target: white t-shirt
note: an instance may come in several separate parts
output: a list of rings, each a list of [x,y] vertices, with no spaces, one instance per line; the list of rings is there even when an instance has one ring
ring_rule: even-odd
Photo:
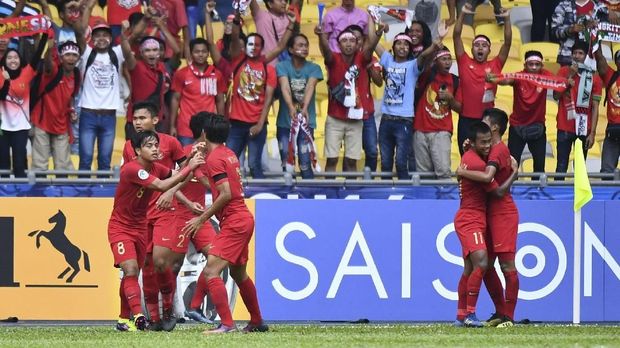
[[[93,49],[88,45],[79,64],[80,70],[84,77],[82,94],[80,100],[80,107],[97,110],[115,110],[121,108],[120,89],[120,81],[119,72],[111,61],[108,52],[98,53],[94,61],[85,74],[84,71],[88,57]],[[125,60],[120,45],[112,47],[118,59],[119,69]]]

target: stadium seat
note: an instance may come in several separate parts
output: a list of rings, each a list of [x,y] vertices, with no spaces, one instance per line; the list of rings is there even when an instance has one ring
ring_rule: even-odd
[[[391,6],[396,7],[401,6],[401,4],[400,0],[359,0],[355,2],[356,6],[361,8],[364,9],[371,5],[382,6]]]
[[[502,72],[519,72],[523,70],[524,69],[524,65],[523,61],[517,59],[511,58],[509,58],[506,62],[503,69],[502,68]]]
[[[475,36],[473,27],[472,27],[468,25],[463,25],[463,28],[461,36],[464,43],[469,44],[471,44]],[[448,33],[446,37],[447,39],[451,39],[453,38],[453,34],[454,26],[450,26],[448,29]]]
[[[213,22],[212,24],[213,32],[213,36],[216,42],[223,37],[224,33],[224,23],[219,21],[217,22]],[[202,32],[202,30],[199,31],[199,27],[198,25],[196,32],[198,36],[198,33]]]
[[[492,23],[497,26],[494,12],[493,8],[490,4],[488,5],[483,4],[476,7],[474,17],[474,27],[487,23]]]

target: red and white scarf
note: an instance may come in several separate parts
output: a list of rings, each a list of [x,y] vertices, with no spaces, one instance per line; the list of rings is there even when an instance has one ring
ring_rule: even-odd
[[[286,170],[291,173],[294,172],[296,162],[295,158],[299,150],[304,151],[304,150],[308,151],[310,155],[311,165],[314,172],[320,172],[321,169],[316,156],[316,149],[309,124],[305,117],[301,113],[297,113],[295,117],[291,119],[291,123],[288,147],[288,154],[286,166]],[[298,149],[297,144],[298,136],[304,136],[307,149]]]

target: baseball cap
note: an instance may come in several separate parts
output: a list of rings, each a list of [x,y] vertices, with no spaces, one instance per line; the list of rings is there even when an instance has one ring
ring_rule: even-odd
[[[105,29],[109,31],[111,31],[109,24],[106,21],[103,17],[94,17],[93,20],[92,29],[93,33],[95,30],[101,29]]]

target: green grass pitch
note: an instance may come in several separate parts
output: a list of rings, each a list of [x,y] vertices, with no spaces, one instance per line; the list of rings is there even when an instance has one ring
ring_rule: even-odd
[[[509,328],[492,328],[474,329],[454,328],[447,324],[395,324],[385,325],[377,324],[355,325],[279,325],[271,325],[271,332],[249,334],[235,333],[207,337],[201,334],[206,327],[197,325],[179,325],[172,333],[160,332],[115,332],[111,326],[48,326],[44,327],[22,326],[0,326],[0,347],[192,347],[370,347],[421,346],[464,347],[513,347],[536,346],[559,347],[620,347],[620,326],[592,325],[577,326],[561,325],[526,325]]]

